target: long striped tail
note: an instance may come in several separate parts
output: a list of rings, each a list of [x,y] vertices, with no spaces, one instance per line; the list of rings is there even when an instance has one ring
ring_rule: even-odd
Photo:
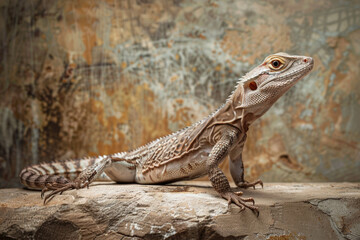
[[[62,161],[58,161],[47,163],[42,163],[24,168],[19,175],[21,183],[26,187],[30,189],[40,190],[45,188],[47,183],[52,183],[65,184],[70,182],[77,178],[82,171],[86,168],[101,160],[101,157],[90,157],[88,158]],[[102,180],[111,180],[105,176],[101,176]]]

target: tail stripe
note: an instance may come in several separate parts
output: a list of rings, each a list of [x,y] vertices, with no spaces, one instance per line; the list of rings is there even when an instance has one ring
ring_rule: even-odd
[[[33,166],[32,168],[37,175],[43,175],[47,173],[45,172],[44,171],[39,165],[38,165]]]
[[[34,173],[38,175],[42,175],[43,174],[41,170],[37,169],[35,166],[30,169],[34,172]]]
[[[52,173],[44,166],[46,165],[41,164],[36,166],[43,170],[43,174],[48,175]]]
[[[44,180],[45,184],[49,182],[51,181],[49,179],[53,176],[49,175],[46,175],[46,178]]]
[[[79,161],[75,161],[75,162],[76,171],[80,171],[78,170],[82,171],[80,170],[82,169],[80,164],[81,160]]]
[[[68,170],[70,170],[68,166],[65,162],[59,162],[63,169],[64,169],[65,177],[67,178],[69,175],[70,171]]]
[[[21,174],[21,180],[22,184],[27,185],[26,183],[27,183],[28,178],[35,174],[35,173],[28,171],[23,171]]]
[[[48,162],[49,167],[52,168],[53,171],[55,175],[59,175],[57,174],[62,173],[62,171],[58,168],[56,167],[59,166],[58,164],[50,162],[49,164]]]
[[[48,176],[49,175],[51,175],[56,174],[56,170],[53,166],[48,163],[43,163],[45,164],[41,164],[43,168],[47,169]]]
[[[62,183],[62,184],[70,182],[68,180],[68,179],[62,176],[60,176],[60,177],[56,179],[57,184],[58,183]]]
[[[97,157],[93,157],[75,160],[71,160],[60,162],[55,162],[43,163],[36,165],[31,166],[26,168],[21,171],[20,176],[20,180],[22,184],[31,189],[42,189],[47,186],[47,183],[54,183],[65,184],[70,182],[74,180],[83,170],[104,158],[106,156],[99,156]]]
[[[40,175],[33,174],[26,179],[27,183],[31,186],[30,187],[36,188],[38,187],[36,183],[35,182],[35,181],[38,177]]]
[[[34,185],[37,187],[42,187],[44,184],[44,178],[48,177],[46,176],[48,175],[39,175],[34,181]]]
[[[23,169],[20,174],[20,177],[23,179],[27,178],[22,176],[26,175],[25,174],[29,172],[28,168],[24,169]]]
[[[49,183],[53,182],[56,182],[58,176],[54,175],[49,176],[46,180],[46,182],[51,182]]]

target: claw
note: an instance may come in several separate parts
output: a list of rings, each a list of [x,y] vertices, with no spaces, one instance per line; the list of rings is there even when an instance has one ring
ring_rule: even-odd
[[[51,190],[52,185],[50,183],[46,183],[44,188],[42,189],[41,194],[41,199],[43,199],[45,195],[46,192]]]
[[[241,213],[244,209],[245,211],[245,207],[241,205],[239,213],[240,211]]]
[[[264,186],[262,180],[258,179],[257,181],[259,185],[260,184],[263,189]]]
[[[45,192],[48,191],[47,187],[44,187],[41,192],[41,199],[45,198],[44,197]]]
[[[254,213],[255,211],[255,213],[258,218],[260,213],[259,210],[257,208],[252,210]]]
[[[235,195],[242,196],[243,194],[243,192],[239,191],[233,193],[237,194]]]
[[[259,216],[259,211],[257,207],[255,206],[255,202],[253,198],[241,198],[239,194],[239,192],[229,192],[221,194],[223,198],[227,199],[228,203],[228,208],[230,208],[230,204],[233,203],[238,206],[240,207],[240,212],[244,210],[245,208],[249,208],[251,210],[256,213],[257,216]],[[251,202],[254,204],[252,205],[248,205],[247,202]]]
[[[251,182],[245,181],[237,184],[237,186],[241,188],[245,188],[245,189],[250,187],[254,187],[252,188],[255,189],[255,187],[257,184],[261,185],[262,189],[263,188],[263,184],[262,180],[259,179],[253,182]]]
[[[46,203],[52,200],[55,196],[56,195],[52,195],[50,194],[44,198],[44,200],[43,204],[46,205]]]
[[[241,199],[245,202],[252,202],[254,206],[255,204],[255,200],[254,199],[250,197],[251,198],[243,198]]]

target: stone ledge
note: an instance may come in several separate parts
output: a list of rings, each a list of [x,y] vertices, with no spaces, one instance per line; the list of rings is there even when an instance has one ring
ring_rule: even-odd
[[[41,201],[39,192],[22,189],[0,189],[0,239],[141,239],[280,239],[360,239],[360,183],[271,183],[265,184],[264,189],[244,190],[244,197],[253,197],[260,209],[260,216],[256,217],[249,209],[239,213],[239,208],[233,205],[228,209],[227,202],[218,196],[210,186],[209,182],[191,181],[167,185],[143,185],[127,184],[95,183],[88,189],[67,192],[60,196],[56,196],[50,203],[44,206]]]

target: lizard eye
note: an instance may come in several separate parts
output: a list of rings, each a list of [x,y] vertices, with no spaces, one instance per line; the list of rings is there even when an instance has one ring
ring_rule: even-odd
[[[276,69],[280,67],[281,66],[281,62],[277,60],[273,60],[271,63],[272,67]]]
[[[289,61],[289,60],[284,57],[275,55],[273,55],[266,58],[263,65],[268,67],[270,71],[274,72],[279,71],[284,68],[284,67],[288,65]]]
[[[282,69],[285,63],[286,62],[282,59],[277,57],[275,59],[274,57],[271,61],[270,59],[269,68],[274,71],[278,71],[278,70]]]

